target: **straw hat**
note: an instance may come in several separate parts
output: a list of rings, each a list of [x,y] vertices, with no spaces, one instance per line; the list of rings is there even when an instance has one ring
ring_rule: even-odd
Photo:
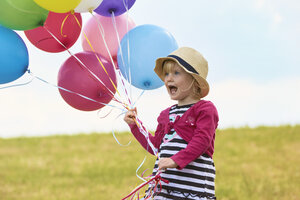
[[[164,81],[163,66],[164,62],[167,60],[172,60],[174,61],[180,66],[188,73],[192,75],[199,84],[201,89],[201,97],[205,97],[208,94],[209,90],[209,85],[206,79],[208,72],[208,64],[206,60],[199,52],[192,48],[188,47],[182,47],[176,50],[166,57],[158,58],[156,61],[156,65],[154,70],[156,73],[160,78],[160,79]]]

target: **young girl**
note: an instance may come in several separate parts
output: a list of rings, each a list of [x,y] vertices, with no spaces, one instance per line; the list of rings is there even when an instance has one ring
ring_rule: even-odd
[[[158,149],[158,158],[155,163],[153,171],[153,175],[161,171],[161,177],[169,181],[169,183],[161,182],[162,187],[157,190],[153,195],[155,200],[199,200],[216,199],[215,194],[215,170],[214,163],[212,158],[214,150],[215,131],[218,124],[218,113],[212,102],[200,99],[208,94],[209,90],[209,86],[206,80],[208,70],[208,66],[207,62],[201,54],[192,48],[182,47],[175,51],[166,57],[157,59],[154,71],[164,82],[169,95],[172,100],[177,100],[176,104],[162,111],[158,118],[158,125],[154,136],[149,133],[149,138],[154,147]],[[124,118],[125,122],[128,123],[134,136],[146,150],[153,154],[153,151],[150,149],[146,139],[139,129],[135,122],[136,110],[128,110]]]

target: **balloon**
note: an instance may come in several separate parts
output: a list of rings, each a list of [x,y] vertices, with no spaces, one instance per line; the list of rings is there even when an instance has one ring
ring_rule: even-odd
[[[81,1],[82,0],[34,0],[38,5],[46,9],[47,10],[52,11],[58,13],[65,13],[74,10],[78,5]]]
[[[111,17],[113,12],[115,16],[121,15],[122,14],[131,8],[132,6],[135,2],[135,0],[103,0],[99,7],[97,7],[94,11],[99,14],[103,16]]]
[[[166,56],[178,48],[177,42],[171,34],[166,30],[158,26],[152,25],[142,25],[136,27],[128,32],[123,38],[119,49],[117,58],[119,67],[124,77],[128,80],[129,72],[130,70],[131,78],[131,84],[136,87],[142,89],[146,90],[155,89],[162,86],[163,83],[153,70],[155,66],[155,62],[157,58]],[[129,53],[128,50],[128,40],[129,42]],[[123,55],[123,60],[121,54],[121,50]]]
[[[116,91],[113,85],[110,80],[114,82],[115,86],[117,86],[115,72],[113,68],[112,64],[99,55],[98,55],[106,70],[108,74],[108,76],[97,59],[93,52],[81,52],[74,55],[105,84],[104,85],[95,77],[82,65],[72,56],[67,59],[63,64],[60,69],[58,75],[58,86],[62,87],[68,90],[75,92],[102,103],[108,104],[111,100],[113,96],[111,92],[115,93]],[[71,106],[77,109],[84,111],[90,111],[100,109],[105,105],[84,98],[66,91],[59,89],[59,91],[64,100]],[[108,89],[111,91],[109,93]]]
[[[75,8],[75,12],[79,13],[92,11],[100,5],[103,0],[81,0],[80,4]]]
[[[74,13],[75,17],[70,13],[59,13],[49,12],[49,15],[45,23],[44,27],[39,27],[32,30],[25,31],[26,36],[33,45],[42,50],[48,52],[61,52],[67,50],[45,29],[48,29],[59,41],[65,45],[65,47],[70,48],[77,40],[80,34],[81,30],[82,19],[80,13]],[[75,16],[80,24],[80,25],[76,22]]]
[[[29,30],[43,25],[47,17],[48,13],[48,11],[40,7],[35,3],[31,0],[0,0],[0,24],[8,28],[16,30]]]
[[[0,84],[8,83],[17,79],[23,75],[27,70],[29,61],[27,48],[21,37],[16,33],[15,32],[0,25]]]
[[[119,44],[116,32],[111,18],[105,17],[95,14],[95,17],[90,18],[83,28],[83,30],[86,35],[86,37],[83,33],[81,37],[82,41],[82,46],[84,51],[92,51],[90,46],[86,39],[87,37],[95,51],[100,54],[108,60],[111,61],[109,54],[106,48],[105,44],[106,43],[113,59],[117,61],[117,56]],[[126,15],[119,15],[121,16],[115,17],[116,25],[119,34],[120,41],[126,33],[131,29],[135,27],[133,20]],[[104,30],[105,38],[104,42],[102,35],[100,30]],[[97,26],[99,21],[102,26]],[[128,22],[128,28],[126,27]]]

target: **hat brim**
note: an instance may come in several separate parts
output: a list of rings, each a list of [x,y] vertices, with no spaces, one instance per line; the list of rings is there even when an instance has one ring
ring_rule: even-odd
[[[203,78],[197,74],[187,70],[187,69],[178,62],[178,60],[172,57],[161,57],[156,60],[156,64],[154,70],[155,72],[159,77],[162,81],[164,81],[163,66],[164,62],[168,60],[171,60],[175,62],[180,66],[188,73],[192,75],[198,83],[201,89],[201,98],[206,97],[209,92],[209,85],[207,81]]]

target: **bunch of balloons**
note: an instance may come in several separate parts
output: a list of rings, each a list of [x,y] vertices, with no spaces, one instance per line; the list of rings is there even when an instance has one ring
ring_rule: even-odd
[[[164,84],[153,72],[155,61],[158,57],[163,57],[178,48],[176,41],[172,35],[165,29],[154,25],[144,25],[136,26],[134,22],[128,15],[128,11],[134,4],[136,0],[0,0],[0,84],[10,83],[23,75],[28,69],[30,55],[23,40],[14,30],[23,31],[30,42],[39,49],[46,52],[55,53],[67,51],[71,54],[61,66],[58,75],[58,86],[61,97],[71,106],[82,111],[90,111],[99,109],[106,105],[112,100],[119,101],[116,95],[118,78],[125,78],[131,85],[144,90],[149,90],[159,88]],[[83,51],[73,54],[69,50],[76,42],[80,36]],[[89,11],[91,18],[83,26],[81,14]]]

